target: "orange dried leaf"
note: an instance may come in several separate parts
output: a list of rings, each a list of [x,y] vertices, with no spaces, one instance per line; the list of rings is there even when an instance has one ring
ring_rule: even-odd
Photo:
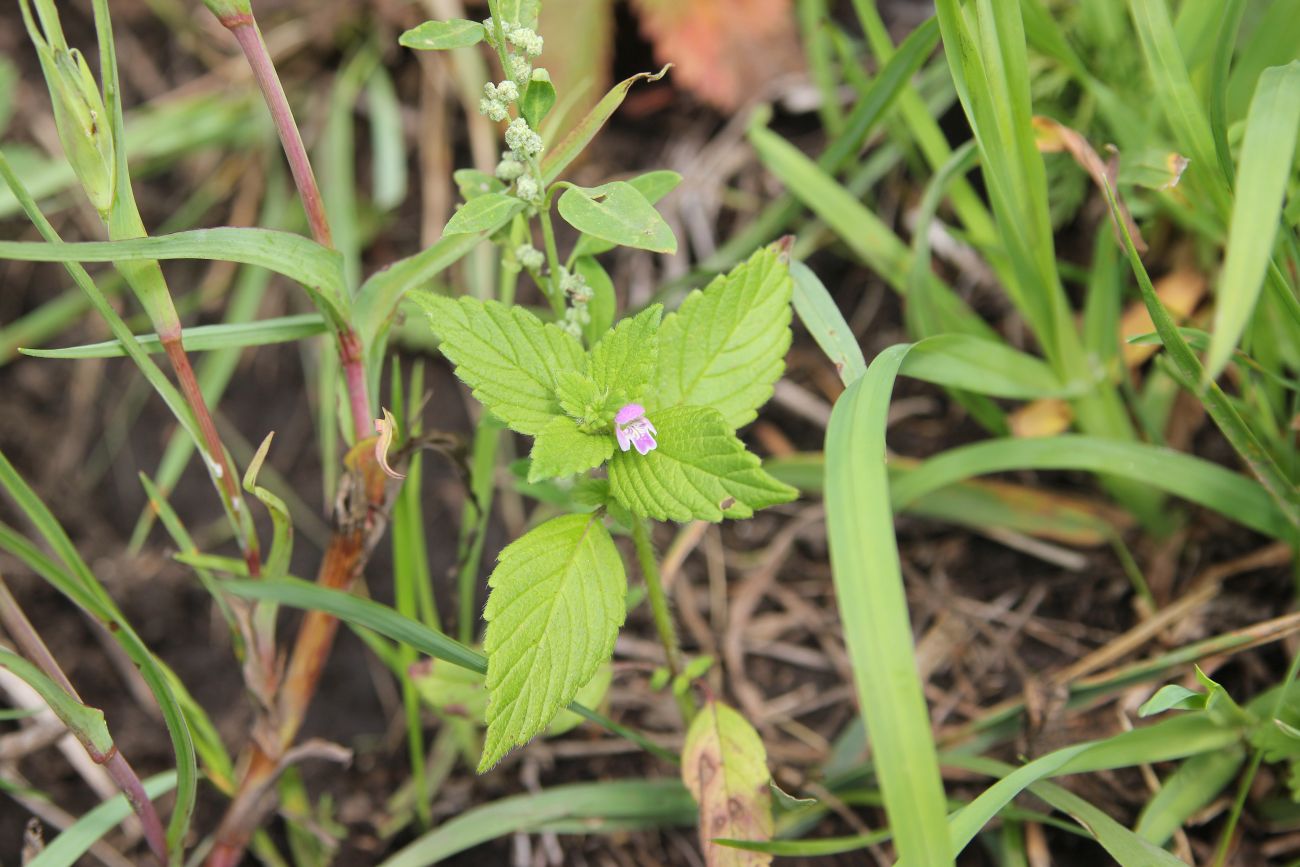
[[[769,80],[800,65],[800,50],[788,0],[633,0],[641,19],[642,31],[653,44],[658,62],[675,64],[674,80],[709,104],[725,111],[737,108],[748,94],[760,92]]]
[[[1073,414],[1069,404],[1060,399],[1042,399],[1031,402],[1009,414],[1007,418],[1012,435],[1016,437],[1025,438],[1053,436],[1065,432],[1073,419]]]
[[[1176,323],[1180,323],[1190,316],[1205,295],[1207,284],[1205,276],[1197,270],[1186,267],[1180,267],[1156,281],[1154,287],[1157,295]],[[1128,338],[1153,332],[1155,328],[1146,305],[1139,301],[1132,304],[1127,308],[1120,322],[1121,346],[1125,364],[1132,369],[1147,360],[1159,349],[1159,345],[1135,345],[1127,343]]]
[[[1117,164],[1107,165],[1080,133],[1047,117],[1035,116],[1032,121],[1038,150],[1043,153],[1068,152],[1073,158],[1090,176],[1099,189],[1103,189],[1108,185],[1116,190]],[[1148,248],[1117,189],[1116,195],[1121,215],[1135,246],[1139,252],[1145,252]]]

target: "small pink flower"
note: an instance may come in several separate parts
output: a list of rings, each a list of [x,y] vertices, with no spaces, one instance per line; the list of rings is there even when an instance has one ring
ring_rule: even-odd
[[[658,446],[654,435],[658,432],[655,427],[645,416],[645,408],[634,403],[626,405],[620,409],[615,418],[615,434],[621,450],[625,452],[631,447],[635,447],[639,454],[644,455]]]

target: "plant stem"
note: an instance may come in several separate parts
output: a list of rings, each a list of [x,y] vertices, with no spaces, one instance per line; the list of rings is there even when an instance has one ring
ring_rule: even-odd
[[[222,18],[221,23],[229,29],[239,44],[262,92],[275,124],[296,185],[303,203],[313,238],[323,246],[333,248],[332,236],[321,195],[298,127],[295,121],[284,90],[255,19],[251,14]]]
[[[663,586],[659,566],[650,537],[647,520],[636,520],[632,528],[632,535],[638,561],[646,584],[654,622],[666,655],[667,666],[674,680],[683,672],[683,666],[679,640]],[[688,689],[680,692],[674,688],[674,692],[685,722],[689,724],[696,712],[694,700]]]
[[[546,294],[557,317],[563,317],[565,306],[564,298],[558,284],[560,269],[560,264],[557,246],[550,214],[549,196],[546,205],[538,210],[544,239],[549,273],[546,288]]]
[[[93,760],[104,767],[122,792],[141,823],[147,844],[161,864],[168,864],[166,836],[160,817],[137,775],[120,751],[113,747],[106,755],[90,748],[88,742],[81,740]],[[81,698],[17,602],[0,575],[0,621],[21,652],[72,697],[80,702]]]
[[[324,204],[306,149],[281,82],[255,19],[252,15],[239,14],[218,19],[237,40],[260,88],[276,127],[308,220],[313,238],[322,246],[333,249],[333,239]],[[365,373],[363,344],[353,328],[345,325],[338,333],[338,348],[347,386],[355,440],[359,441],[371,435],[372,416]]]

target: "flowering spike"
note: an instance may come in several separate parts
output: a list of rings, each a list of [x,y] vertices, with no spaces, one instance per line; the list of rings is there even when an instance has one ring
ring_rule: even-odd
[[[655,437],[657,429],[645,416],[645,409],[641,405],[633,403],[622,407],[615,417],[615,433],[620,449],[625,452],[634,446],[639,454],[644,455],[658,446]]]

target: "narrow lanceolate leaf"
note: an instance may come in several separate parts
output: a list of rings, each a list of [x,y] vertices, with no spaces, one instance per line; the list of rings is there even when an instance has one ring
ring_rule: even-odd
[[[562,217],[575,228],[586,234],[615,244],[662,253],[676,253],[677,243],[671,229],[654,207],[637,188],[626,182],[617,181],[591,188],[571,187],[562,194],[558,202],[558,209]]]
[[[609,394],[620,394],[628,401],[644,402],[645,390],[651,385],[658,359],[658,334],[663,307],[656,303],[636,316],[624,319],[594,347],[589,358],[587,374],[600,389]]]
[[[297,341],[326,332],[329,328],[320,314],[302,314],[257,321],[199,326],[183,329],[183,346],[189,352],[239,348]],[[124,356],[128,353],[120,340],[110,340],[86,345],[52,349],[35,349],[19,348],[21,353],[35,357],[66,359],[80,359]],[[156,334],[136,335],[136,341],[146,352],[157,353],[162,351],[161,341]]]
[[[424,293],[414,296],[430,315],[432,328],[441,340],[441,352],[456,365],[456,375],[465,382],[482,405],[514,431],[535,436],[561,411],[554,393],[556,375],[562,371],[581,371],[585,357],[578,340],[552,324],[546,324],[524,309],[465,298],[458,300]]]
[[[1213,335],[1205,366],[1205,377],[1216,378],[1226,366],[1254,310],[1272,254],[1285,192],[1294,157],[1300,118],[1300,60],[1285,66],[1266,69],[1261,76],[1249,111],[1240,157],[1225,263],[1219,287]]]
[[[762,471],[758,457],[747,451],[723,416],[713,407],[681,406],[650,413],[647,417],[657,430],[657,447],[643,456],[635,451],[617,452],[609,466],[611,492],[616,500],[636,514],[661,520],[687,521],[697,519],[719,522],[724,518],[749,518],[757,509],[793,500],[798,492]]]
[[[738,712],[721,702],[711,701],[696,716],[686,736],[682,758],[682,780],[700,806],[700,833],[702,849],[709,867],[756,867],[770,864],[773,855],[722,846],[712,842],[719,837],[734,840],[765,841],[771,839],[773,826],[770,779],[764,746],[758,734]]]
[[[587,433],[579,428],[577,422],[566,416],[556,416],[536,436],[530,456],[531,460],[528,481],[534,483],[545,479],[573,475],[599,466],[609,459],[615,448],[614,436],[609,432],[599,433]]]
[[[477,196],[466,202],[451,218],[444,229],[444,235],[450,235],[494,231],[507,223],[515,212],[521,200],[503,192],[494,192]]]
[[[676,312],[666,317],[660,331],[659,365],[653,406],[668,407],[684,403],[717,408],[732,430],[755,419],[758,408],[771,397],[773,385],[784,369],[784,359],[790,344],[792,282],[788,266],[773,248],[758,250],[749,260],[711,282],[704,290],[691,293]]]
[[[484,39],[485,31],[482,23],[461,19],[445,21],[428,21],[403,33],[399,38],[399,44],[406,47],[421,50],[443,50],[473,46]]]
[[[487,625],[484,648],[488,656],[487,684],[489,692],[486,741],[479,772],[492,768],[512,747],[524,744],[543,730],[611,656],[616,635],[625,618],[626,575],[619,555],[607,530],[596,515],[567,515],[544,523],[505,548],[489,581],[490,593],[484,614]]]

